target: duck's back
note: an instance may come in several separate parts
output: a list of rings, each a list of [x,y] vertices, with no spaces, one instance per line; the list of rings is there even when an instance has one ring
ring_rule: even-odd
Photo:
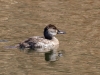
[[[29,37],[31,38],[27,39],[21,43],[20,44],[20,48],[29,48],[34,50],[38,52],[47,52],[54,48],[56,48],[56,43],[54,41],[43,38],[45,37],[36,36],[32,36],[34,37]]]

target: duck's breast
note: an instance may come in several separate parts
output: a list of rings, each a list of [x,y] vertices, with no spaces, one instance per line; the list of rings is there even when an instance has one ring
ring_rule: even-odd
[[[37,38],[34,46],[34,50],[38,52],[47,52],[51,50],[56,50],[58,48],[59,44],[53,40],[49,40],[44,38],[39,37],[41,38]]]

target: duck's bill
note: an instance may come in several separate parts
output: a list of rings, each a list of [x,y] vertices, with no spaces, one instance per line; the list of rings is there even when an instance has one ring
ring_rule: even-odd
[[[57,34],[66,34],[66,32],[59,30],[58,30]]]

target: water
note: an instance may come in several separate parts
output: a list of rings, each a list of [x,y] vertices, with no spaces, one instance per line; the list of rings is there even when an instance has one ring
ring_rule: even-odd
[[[82,1],[78,0],[71,1],[73,0],[0,0],[0,32],[1,30],[0,37],[0,75],[50,75],[100,75],[100,25],[100,1],[98,0],[92,1],[94,0],[86,0]],[[64,30],[68,33],[65,35],[59,35],[55,36],[60,40],[60,45],[59,50],[63,50],[64,54],[63,52],[62,58],[61,56],[58,61],[54,62],[46,62],[44,58],[44,54],[32,52],[28,53],[23,53],[25,52],[18,50],[20,49],[7,49],[3,47],[9,46],[13,46],[21,42],[27,38],[35,35],[38,36],[38,35],[42,36],[43,29],[47,24],[52,24],[56,25],[59,29]]]

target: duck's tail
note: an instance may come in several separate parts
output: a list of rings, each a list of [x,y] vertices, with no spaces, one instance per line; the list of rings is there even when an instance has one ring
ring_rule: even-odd
[[[11,46],[6,46],[3,48],[8,49],[18,49],[20,45],[18,43],[17,45]]]

